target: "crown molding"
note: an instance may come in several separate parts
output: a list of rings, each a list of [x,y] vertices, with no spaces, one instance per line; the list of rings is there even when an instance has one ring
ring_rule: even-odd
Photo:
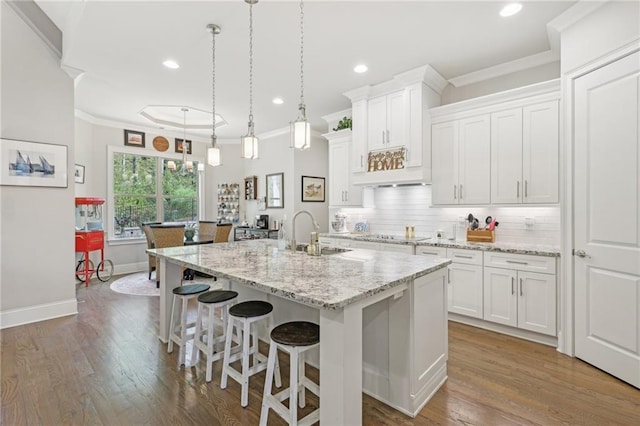
[[[348,108],[343,110],[326,115],[321,117],[323,120],[329,124],[333,122],[341,120],[343,117],[347,116],[351,116],[352,112],[352,108]]]
[[[551,31],[559,34],[605,4],[609,2],[609,0],[582,0],[559,15],[547,24],[547,32]]]
[[[352,103],[354,103],[363,100],[368,100],[369,96],[373,86],[368,85],[362,87],[351,90],[343,93],[343,95],[350,99]]]
[[[55,24],[42,10],[33,0],[22,0],[20,1],[7,1],[3,2],[10,6],[16,13],[34,32],[46,45],[58,60],[62,59],[63,49],[63,36],[62,32]]]
[[[487,80],[542,65],[558,61],[560,60],[560,56],[559,51],[547,50],[547,51],[532,55],[508,62],[507,62],[449,79],[449,82],[455,87],[460,87]]]
[[[394,75],[393,79],[401,84],[401,86],[406,86],[418,83],[424,83],[432,89],[439,95],[441,95],[443,90],[449,83],[446,79],[428,64],[399,74]]]
[[[184,136],[183,132],[170,129],[165,129],[141,125],[134,123],[107,119],[95,116],[78,109],[75,109],[75,117],[94,125],[98,125],[106,127],[121,129],[133,129],[156,135],[169,135],[173,137],[182,139]],[[189,134],[187,131],[187,136],[192,139],[194,143],[201,143],[209,145],[211,143],[210,136],[206,136],[194,134]],[[216,143],[224,145],[240,143],[240,137],[231,139],[229,138],[218,138]]]

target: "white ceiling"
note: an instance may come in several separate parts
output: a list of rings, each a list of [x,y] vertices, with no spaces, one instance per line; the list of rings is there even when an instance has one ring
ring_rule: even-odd
[[[224,117],[228,125],[218,130],[218,137],[233,139],[247,132],[248,110],[248,6],[243,0],[223,1],[103,1],[89,0],[69,2],[37,0],[40,6],[64,33],[63,65],[84,72],[76,83],[76,108],[98,118],[146,127],[160,127],[138,114],[147,105],[187,105],[211,112],[211,35],[206,30],[207,24],[214,23],[222,27],[222,33],[216,37],[216,112]],[[497,15],[504,2],[472,1],[330,1],[306,0],[305,5],[305,97],[308,115],[316,131],[326,131],[326,124],[320,117],[350,107],[350,102],[341,93],[366,85],[383,82],[394,75],[428,63],[447,79],[551,50],[546,25],[576,1],[525,1],[522,13],[507,19]],[[299,94],[299,2],[262,0],[254,6],[254,119],[257,134],[281,128],[297,117]],[[177,70],[166,69],[161,63],[170,57],[182,66]],[[352,67],[360,62],[367,63],[369,72],[355,75]],[[284,98],[284,105],[273,105],[273,97]]]

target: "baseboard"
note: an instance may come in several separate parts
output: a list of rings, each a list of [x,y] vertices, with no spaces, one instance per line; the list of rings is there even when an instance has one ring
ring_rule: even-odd
[[[74,315],[78,313],[77,306],[77,300],[75,298],[67,300],[32,306],[0,312],[0,329],[8,328],[21,325],[42,321],[65,316]]]
[[[499,333],[504,334],[557,348],[558,340],[556,337],[545,335],[533,332],[483,320],[453,313],[448,313],[448,320],[472,326]]]
[[[118,275],[135,273],[139,272],[148,271],[148,262],[144,261],[146,262],[142,262],[123,264],[114,264],[114,275]]]

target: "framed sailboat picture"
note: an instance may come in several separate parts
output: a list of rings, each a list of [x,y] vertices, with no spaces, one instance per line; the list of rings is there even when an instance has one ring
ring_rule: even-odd
[[[0,139],[0,185],[55,187],[67,188],[67,178],[68,171],[67,156],[67,146],[5,139]]]

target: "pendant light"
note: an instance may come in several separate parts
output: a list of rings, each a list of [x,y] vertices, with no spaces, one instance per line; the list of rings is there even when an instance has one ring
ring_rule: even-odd
[[[186,175],[187,171],[187,157],[186,157],[188,149],[188,143],[186,137],[186,115],[189,109],[185,107],[182,107],[181,110],[183,113],[183,130],[182,153],[182,162],[181,173]]]
[[[207,29],[212,35],[212,123],[211,146],[207,151],[207,163],[212,166],[217,166],[221,165],[221,155],[220,150],[217,146],[216,128],[215,89],[215,36],[221,32],[221,28],[214,24],[207,25]]]
[[[309,148],[311,144],[310,135],[310,124],[306,116],[306,107],[304,101],[304,9],[303,0],[301,0],[300,3],[300,93],[299,114],[297,119],[290,123],[291,143],[290,147],[305,150]]]
[[[258,139],[254,134],[253,111],[252,109],[253,97],[253,15],[252,8],[259,0],[245,0],[245,2],[249,4],[249,112],[248,133],[241,138],[241,158],[256,159],[258,158]]]

